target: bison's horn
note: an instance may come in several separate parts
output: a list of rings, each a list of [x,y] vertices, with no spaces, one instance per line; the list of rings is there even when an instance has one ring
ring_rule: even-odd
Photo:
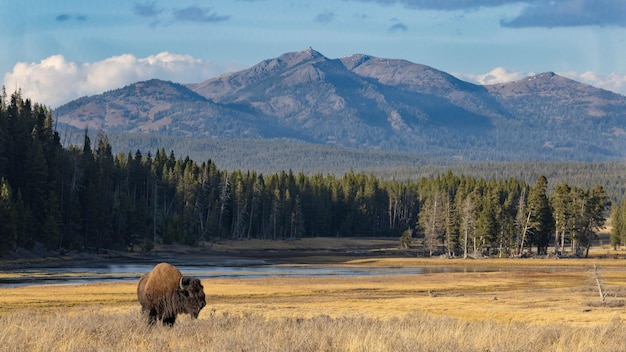
[[[186,289],[185,288],[183,284],[183,278],[181,277],[179,284],[180,289],[182,290]]]

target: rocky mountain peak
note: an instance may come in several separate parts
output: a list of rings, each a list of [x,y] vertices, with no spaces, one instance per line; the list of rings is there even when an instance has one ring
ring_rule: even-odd
[[[492,93],[507,97],[534,96],[545,96],[558,97],[564,101],[572,101],[572,99],[583,99],[588,100],[592,97],[600,97],[603,99],[615,100],[614,99],[622,100],[623,96],[587,85],[578,82],[552,72],[546,72],[526,77],[516,81],[484,86]]]
[[[196,84],[181,86],[170,82],[146,81],[118,90],[72,102],[56,110],[59,122],[74,126],[101,126],[106,131],[146,132],[198,138],[289,138],[315,143],[369,149],[433,152],[440,156],[460,156],[473,160],[484,158],[499,160],[539,157],[543,159],[580,160],[584,158],[613,158],[623,156],[626,145],[622,131],[625,124],[626,97],[574,81],[550,71],[509,83],[487,86],[473,84],[431,67],[399,59],[388,59],[359,54],[331,60],[315,50],[308,48],[263,61],[247,69],[227,74]]]
[[[340,59],[347,69],[352,70],[353,70],[362,64],[366,62],[372,58],[371,56],[362,54],[355,54]]]
[[[276,58],[263,61],[252,68],[257,72],[262,72],[267,70],[271,71],[294,67],[306,63],[327,60],[322,54],[310,48],[301,51],[286,53]]]
[[[311,60],[317,60],[315,59],[326,58],[322,54],[315,50],[311,48],[306,49],[301,51],[286,53],[278,57],[277,60],[285,62],[291,64],[289,65],[294,65]]]

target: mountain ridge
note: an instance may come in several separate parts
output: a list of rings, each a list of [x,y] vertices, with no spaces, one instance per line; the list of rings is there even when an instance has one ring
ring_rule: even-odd
[[[388,59],[359,54],[333,60],[310,48],[262,61],[247,69],[218,76],[202,82],[183,85],[157,80],[139,82],[96,96],[82,98],[59,107],[55,112],[59,123],[79,128],[95,127],[107,132],[140,132],[187,138],[247,139],[289,138],[316,144],[334,145],[367,150],[382,150],[425,153],[445,157],[461,157],[467,160],[524,160],[597,161],[626,159],[626,97],[565,78],[551,71],[512,82],[484,86],[466,82],[435,68],[399,59]]]

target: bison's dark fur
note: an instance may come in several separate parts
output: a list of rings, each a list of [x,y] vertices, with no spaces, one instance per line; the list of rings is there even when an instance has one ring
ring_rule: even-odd
[[[163,324],[172,326],[175,322],[177,314],[184,313],[190,314],[192,318],[196,319],[200,311],[206,304],[205,296],[202,285],[199,279],[192,277],[184,277],[177,268],[170,264],[166,263],[160,263],[155,266],[152,271],[141,276],[137,290],[138,299],[142,307],[142,312],[148,315],[148,322],[153,325],[157,320],[162,320]]]

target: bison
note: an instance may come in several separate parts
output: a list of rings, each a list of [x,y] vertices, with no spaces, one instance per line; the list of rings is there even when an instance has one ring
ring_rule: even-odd
[[[137,289],[137,296],[142,308],[142,313],[148,315],[148,324],[153,325],[157,320],[161,320],[164,325],[172,326],[175,322],[177,315],[181,313],[185,313],[190,314],[193,319],[197,319],[199,313],[206,303],[203,287],[199,279],[192,277],[183,276],[179,270],[173,265],[166,263],[159,263],[148,273],[141,276]]]

